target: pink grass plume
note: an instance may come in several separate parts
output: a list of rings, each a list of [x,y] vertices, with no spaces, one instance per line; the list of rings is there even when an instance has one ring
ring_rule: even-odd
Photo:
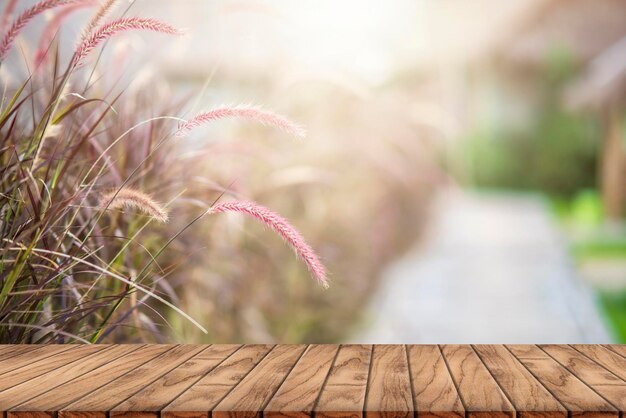
[[[292,248],[298,257],[302,259],[307,266],[311,274],[316,281],[325,288],[329,287],[325,268],[314,251],[305,241],[301,235],[286,219],[264,207],[249,201],[232,201],[218,204],[209,209],[208,213],[213,213],[236,212],[245,214],[255,218],[279,234]]]
[[[249,106],[237,106],[229,107],[225,106],[216,108],[206,112],[200,113],[180,126],[176,136],[182,137],[197,127],[211,122],[216,120],[228,118],[235,118],[251,120],[268,126],[272,126],[282,130],[287,133],[300,137],[305,137],[305,130],[300,126],[292,122],[283,116],[273,112]]]
[[[132,30],[146,30],[173,35],[182,35],[181,31],[168,24],[155,19],[147,18],[132,17],[130,18],[123,18],[111,21],[101,26],[81,42],[74,53],[73,65],[80,65],[87,55],[103,42],[113,36],[119,33]]]
[[[79,2],[80,0],[41,0],[20,14],[13,22],[10,27],[6,30],[2,36],[0,44],[0,61],[2,61],[11,48],[16,38],[28,23],[34,18],[45,11],[55,7],[67,5]]]
[[[100,6],[89,22],[83,30],[80,38],[80,42],[81,42],[88,38],[92,33],[96,29],[100,23],[111,11],[115,7],[117,0],[104,0],[100,5]]]

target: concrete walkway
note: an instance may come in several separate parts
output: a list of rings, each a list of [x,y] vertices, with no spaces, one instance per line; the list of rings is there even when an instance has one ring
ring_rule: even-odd
[[[433,213],[435,217],[424,243],[395,264],[387,272],[379,295],[373,301],[363,330],[350,342],[377,343],[603,343],[611,339],[595,307],[592,293],[580,280],[566,251],[565,243],[558,233],[543,202],[533,195],[476,194],[456,192],[441,196]]]

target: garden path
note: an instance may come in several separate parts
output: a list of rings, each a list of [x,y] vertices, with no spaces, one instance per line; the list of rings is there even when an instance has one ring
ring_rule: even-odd
[[[580,279],[566,250],[566,243],[557,231],[544,201],[533,195],[496,194],[463,192],[448,192],[439,198],[433,211],[434,219],[423,243],[407,254],[386,272],[379,294],[374,298],[362,331],[352,338],[350,342],[377,343],[603,343],[611,340],[596,306],[592,292]]]

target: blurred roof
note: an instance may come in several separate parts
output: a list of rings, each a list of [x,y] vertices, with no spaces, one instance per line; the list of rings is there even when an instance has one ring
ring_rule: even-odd
[[[514,26],[503,36],[496,34],[500,39],[495,50],[497,56],[516,66],[533,67],[541,66],[550,52],[556,47],[566,49],[575,63],[583,64],[596,57],[626,35],[626,3],[622,0],[545,0],[534,4],[520,20],[519,24]]]
[[[604,105],[626,99],[626,37],[623,37],[617,42],[598,55],[587,67],[578,81],[568,89],[566,99],[569,106],[575,108],[588,108],[597,109]]]

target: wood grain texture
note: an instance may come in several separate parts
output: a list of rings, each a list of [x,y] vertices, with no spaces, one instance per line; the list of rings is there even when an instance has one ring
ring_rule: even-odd
[[[24,353],[36,350],[46,346],[40,345],[29,345],[23,344],[19,345],[15,344],[7,344],[3,345],[0,345],[0,362]]]
[[[315,416],[325,418],[358,418],[363,416],[372,350],[372,345],[342,345],[340,349],[328,376],[315,408]]]
[[[171,418],[185,412],[184,418],[192,418],[205,414],[216,406],[232,389],[238,383],[265,357],[273,347],[269,345],[245,345],[209,373],[194,384],[162,410],[162,418]]]
[[[0,360],[0,376],[13,370],[15,370],[25,366],[28,366],[55,355],[75,349],[80,346],[58,345],[49,345],[43,346],[36,350],[33,349],[25,350],[17,355],[9,357],[4,361]],[[71,361],[72,357],[67,355],[61,358],[67,359],[67,361]]]
[[[105,348],[105,346],[75,346],[70,349],[57,354],[53,353],[38,361],[30,363],[28,367],[23,366],[0,375],[0,392],[24,382],[44,374],[99,351]],[[12,358],[1,363],[12,363]]]
[[[479,418],[501,418],[505,417],[514,418],[515,410],[488,370],[471,347],[466,345],[443,345],[441,349],[453,379],[456,385],[468,416]]]
[[[138,367],[144,363],[172,348],[174,346],[156,345],[148,346],[136,346],[136,349],[123,356],[117,357],[105,367],[96,369],[79,377],[46,392],[20,405],[17,409],[25,411],[41,410],[45,409],[54,410],[61,410],[69,404],[83,397],[96,390],[117,378]]]
[[[544,351],[591,388],[602,397],[612,404],[615,408],[623,412],[626,411],[626,383],[621,378],[607,370],[587,357],[583,356],[572,347],[551,345],[541,345],[540,347]]]
[[[7,414],[7,418],[54,418],[55,413],[51,411],[48,412],[44,411],[22,412],[13,412],[9,411]]]
[[[406,349],[403,345],[377,345],[373,347],[365,404],[365,413],[367,417],[402,418],[413,416],[414,407],[409,372]]]
[[[500,387],[514,406],[520,417],[542,417],[563,418],[567,417],[567,411],[525,367],[502,345],[478,345],[473,347]]]
[[[168,350],[164,353],[150,360],[139,367],[127,373],[95,391],[77,400],[66,407],[67,410],[88,412],[95,411],[109,411],[122,402],[143,388],[189,359],[204,349],[205,347],[201,345],[186,345],[182,346],[175,346]]]
[[[338,347],[329,345],[310,345],[279,389],[265,408],[263,416],[270,418],[287,417],[302,418],[309,417],[317,400],[338,351]]]
[[[245,418],[265,415],[269,418],[358,418],[379,416],[410,418],[539,418],[623,418],[626,405],[626,359],[623,345],[577,345],[445,345],[309,345],[83,345],[57,346],[0,346],[0,388],[0,418]]]
[[[264,408],[278,389],[307,347],[303,345],[281,345],[273,348],[257,365],[212,411],[212,418],[218,418],[235,417],[239,418],[260,417]]]
[[[605,345],[603,346],[622,356],[626,358],[626,345],[617,345],[611,344],[613,345]]]
[[[239,345],[213,345],[204,350],[145,387],[112,409],[111,416],[119,415],[119,412],[132,411],[151,411],[158,412],[171,402],[192,385],[226,359],[240,347]]]
[[[572,416],[582,415],[592,417],[615,417],[619,415],[617,410],[565,368],[538,347],[531,345],[508,345],[507,347],[520,361],[568,410]]]
[[[38,395],[81,376],[86,373],[108,364],[116,358],[120,357],[137,348],[135,346],[125,345],[119,345],[115,346],[108,346],[92,354],[53,370],[30,381],[24,382],[0,393],[0,404],[7,405],[9,409],[18,411],[21,404],[37,396]]]
[[[407,347],[414,405],[419,416],[429,418],[464,418],[465,412],[462,403],[440,350],[437,345],[412,345]]]
[[[606,348],[599,345],[572,345],[575,349],[621,378],[626,381],[626,359],[618,354]]]
[[[0,381],[0,409],[6,411],[35,396],[72,378],[84,368],[80,366],[86,361],[92,360],[97,362],[97,354],[104,355],[114,347],[108,346],[82,346],[70,351],[64,352],[50,358],[42,364],[36,363],[31,367],[23,367],[5,374]]]
[[[62,410],[58,412],[58,418],[107,418],[107,412],[101,411],[100,412],[96,411],[89,412],[83,411],[66,411]]]

